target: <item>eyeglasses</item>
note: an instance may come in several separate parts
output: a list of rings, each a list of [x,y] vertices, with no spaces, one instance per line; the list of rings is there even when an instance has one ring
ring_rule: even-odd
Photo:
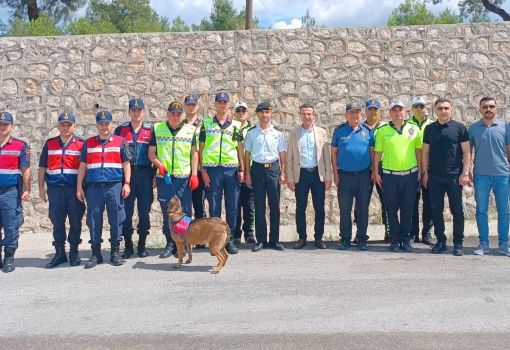
[[[481,106],[481,109],[487,110],[488,109],[495,109],[496,107],[496,105],[485,105]]]
[[[412,108],[422,109],[426,108],[426,106],[422,104],[420,104],[412,106]]]
[[[247,109],[243,108],[240,108],[235,111],[238,113],[243,113],[247,112]]]

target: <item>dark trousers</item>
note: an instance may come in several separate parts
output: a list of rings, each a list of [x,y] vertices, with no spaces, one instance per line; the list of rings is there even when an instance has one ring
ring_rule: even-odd
[[[122,231],[124,236],[130,236],[134,233],[132,219],[134,211],[135,199],[137,202],[138,220],[137,231],[139,235],[149,235],[150,221],[149,215],[152,203],[153,203],[153,190],[152,183],[154,174],[154,170],[150,167],[141,169],[132,171],[131,176],[131,191],[129,196],[125,200],[125,205],[126,219],[124,222]]]
[[[125,219],[124,201],[121,195],[122,186],[122,182],[117,182],[105,187],[97,187],[96,184],[88,184],[86,195],[87,205],[87,222],[90,232],[90,241],[91,245],[96,245],[102,243],[103,215],[106,206],[107,215],[110,228],[110,242],[114,243],[122,241],[122,226]]]
[[[320,179],[317,166],[313,170],[301,169],[299,181],[295,185],[296,209],[296,226],[299,237],[299,239],[307,240],[306,223],[306,210],[308,202],[308,195],[311,190],[312,200],[315,213],[314,231],[315,235],[314,236],[315,240],[322,240],[324,232],[325,216],[325,184]]]
[[[382,174],[383,190],[383,195],[386,207],[390,232],[390,238],[392,243],[407,241],[409,240],[412,223],[413,204],[415,199],[416,194],[417,172],[406,175],[402,175]]]
[[[416,188],[416,192],[413,210],[412,222],[411,237],[419,237],[420,231],[419,226],[420,222],[419,215],[419,208],[420,196],[423,200],[422,215],[422,231],[421,229],[422,238],[429,234],[433,225],[431,207],[431,202],[429,193],[428,189],[422,186],[420,181]]]
[[[171,176],[172,185],[166,185],[164,177],[156,177],[157,193],[157,198],[160,204],[163,218],[163,224],[162,231],[165,236],[169,237],[171,233],[167,211],[169,202],[174,196],[177,196],[181,202],[182,210],[189,216],[191,216],[192,205],[191,196],[192,198],[191,191],[188,185],[189,177],[179,178]]]
[[[199,184],[197,188],[193,191],[192,192],[192,201],[194,214],[194,218],[197,219],[203,218],[205,217],[204,212],[204,201],[206,196],[204,183],[201,174],[200,170],[198,173]]]
[[[382,188],[378,185],[374,184],[371,180],[370,189],[370,194],[369,201],[370,203],[371,199],[374,187],[375,187],[376,190],[378,195],[381,208],[381,213],[383,225],[385,226],[385,234],[389,236],[389,226],[387,222],[387,215],[384,200]]]
[[[451,213],[453,217],[453,241],[460,244],[463,242],[464,232],[464,216],[462,198],[462,186],[459,184],[458,175],[442,175],[430,174],[429,177],[428,186],[435,234],[438,242],[446,242],[447,238],[445,234],[445,227],[443,214],[444,206],[444,197],[447,193]]]
[[[206,169],[210,179],[210,187],[206,189],[206,195],[208,200],[210,217],[221,217],[222,198],[224,198],[225,204],[226,221],[232,233],[235,232],[237,216],[237,211],[239,196],[239,185],[237,168],[234,168],[218,166],[219,167],[210,167]]]
[[[352,237],[352,209],[355,200],[357,227],[357,236],[360,241],[366,241],[366,235],[368,224],[368,218],[370,198],[370,187],[371,183],[370,174],[370,169],[360,172],[345,172],[341,170],[338,171],[339,176],[338,197],[340,212],[340,235],[342,240],[350,241]]]
[[[234,234],[234,238],[241,239],[241,233],[244,232],[245,240],[248,236],[252,236],[254,231],[255,209],[253,191],[253,189],[249,187],[244,184],[240,184],[240,193],[239,197],[237,219],[236,224],[236,228]]]
[[[81,244],[81,239],[82,219],[85,212],[85,204],[79,201],[76,195],[76,187],[70,186],[56,186],[48,185],[47,191],[49,206],[49,217],[53,227],[53,245],[58,246],[63,246],[67,240],[71,246]],[[66,234],[66,223],[67,217],[69,220],[69,235]]]
[[[279,182],[280,170],[279,161],[273,163],[271,168],[264,168],[263,165],[253,162],[250,171],[254,196],[255,212],[255,224],[256,238],[258,243],[267,243],[266,204],[266,196],[268,201],[270,213],[269,243],[279,243],[280,203],[280,186]]]
[[[24,220],[22,204],[21,203],[21,197],[18,186],[11,186],[7,188],[0,189],[0,238],[2,238],[1,231],[3,231],[3,238],[0,242],[0,245],[9,248],[18,249],[19,229]]]

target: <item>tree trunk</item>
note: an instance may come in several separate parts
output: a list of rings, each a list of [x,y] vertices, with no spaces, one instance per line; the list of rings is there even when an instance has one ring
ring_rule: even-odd
[[[39,16],[39,11],[38,7],[37,0],[29,0],[27,1],[27,5],[29,21],[36,20]]]
[[[245,23],[245,29],[247,30],[251,30],[252,28],[252,18],[253,0],[246,0]]]
[[[503,9],[493,4],[488,0],[481,0],[481,1],[483,5],[487,10],[496,14],[500,16],[503,20],[504,21],[510,21],[510,14]]]

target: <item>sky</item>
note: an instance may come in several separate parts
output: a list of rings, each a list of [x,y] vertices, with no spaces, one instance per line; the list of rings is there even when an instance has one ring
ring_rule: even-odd
[[[301,27],[301,17],[309,10],[312,17],[314,17],[318,26],[335,27],[345,27],[384,26],[391,11],[399,5],[404,0],[253,0],[254,4],[253,13],[259,20],[262,28],[289,29]],[[188,24],[197,23],[204,17],[208,16],[211,11],[213,0],[151,0],[151,6],[161,15],[167,17],[171,20],[180,15]],[[440,5],[429,5],[429,9],[436,14],[447,8],[458,11],[457,0],[444,0]],[[233,0],[234,6],[239,10],[245,7],[246,0]],[[0,7],[0,19],[6,22],[8,15],[8,9]],[[86,9],[82,9],[77,15],[84,15]],[[510,6],[510,1],[504,7],[508,10]]]

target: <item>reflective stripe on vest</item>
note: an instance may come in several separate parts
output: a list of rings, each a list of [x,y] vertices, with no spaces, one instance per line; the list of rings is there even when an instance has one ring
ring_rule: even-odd
[[[3,146],[0,151],[0,188],[17,185],[19,181],[21,173],[19,159],[25,144],[23,141],[12,138]]]
[[[59,137],[58,137],[47,140],[47,147],[48,153],[47,168],[45,178],[46,182],[50,185],[55,185],[76,186],[78,170],[80,165],[80,158],[81,152],[84,142],[82,139],[73,137],[73,138],[64,149],[59,141]]]
[[[148,150],[150,139],[152,138],[153,130],[148,124],[144,123],[140,129],[135,143],[133,138],[135,134],[131,127],[131,123],[125,123],[115,130],[115,134],[124,138],[130,150],[130,152],[133,158],[131,163],[140,166],[150,166],[151,163],[148,157]]]
[[[111,182],[122,181],[123,177],[123,171],[121,151],[121,146],[124,139],[119,136],[111,136],[103,146],[96,135],[86,141],[87,150],[86,161],[87,166],[86,181],[91,183],[104,182]]]
[[[218,166],[231,167],[236,167],[239,165],[237,151],[237,138],[241,126],[240,122],[233,120],[231,124],[226,128],[222,129],[214,119],[215,118],[209,118],[204,120],[203,124],[206,137],[202,154],[202,167],[214,167]]]
[[[156,123],[154,131],[156,140],[156,145],[157,157],[165,166],[170,174],[176,177],[183,178],[188,177],[191,173],[191,153],[192,143],[195,136],[195,127],[188,124],[182,124],[182,126],[175,136],[173,136],[166,122]]]

